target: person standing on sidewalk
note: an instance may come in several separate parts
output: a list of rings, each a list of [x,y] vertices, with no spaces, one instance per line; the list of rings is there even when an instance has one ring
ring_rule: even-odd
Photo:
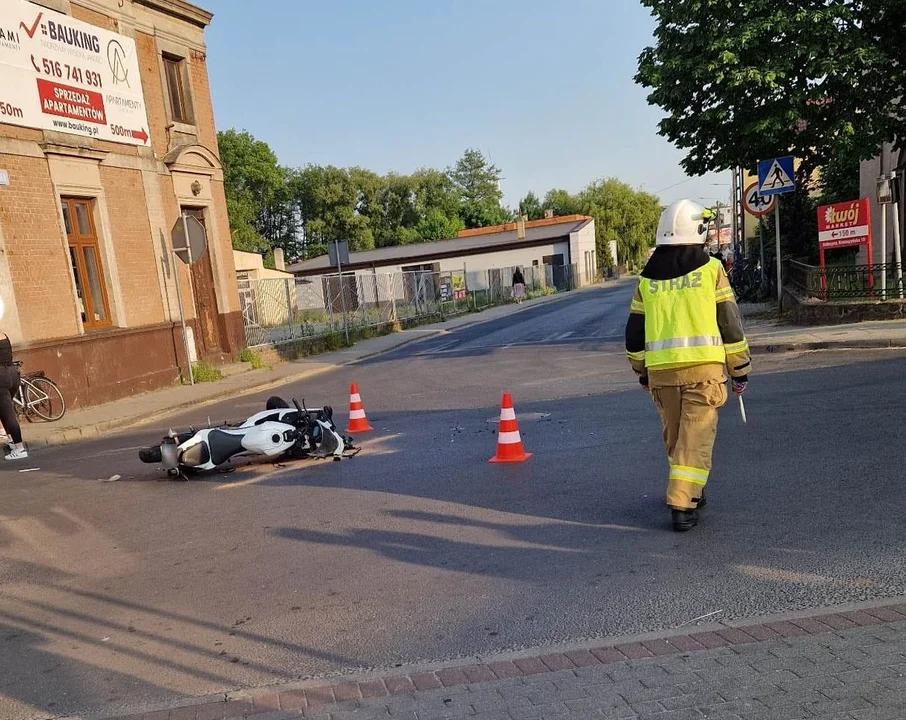
[[[5,460],[18,460],[28,458],[28,453],[24,446],[21,430],[16,414],[13,399],[19,388],[20,380],[19,368],[13,363],[13,356],[11,342],[7,335],[0,333],[0,423],[9,436],[8,443],[11,451],[5,456]]]
[[[748,346],[735,297],[721,262],[709,256],[705,248],[708,224],[714,213],[687,199],[671,204],[662,214],[657,230],[656,249],[642,272],[632,303],[626,329],[626,352],[643,388],[650,391],[661,418],[669,468],[666,502],[672,512],[673,530],[688,531],[698,523],[698,510],[705,505],[705,489],[710,474],[718,421],[718,410],[728,399],[725,371],[730,374],[734,394],[741,395],[746,391],[751,366]]]
[[[525,282],[523,274],[520,267],[516,267],[514,271],[512,279],[513,293],[515,299],[517,303],[521,303],[523,299],[525,287]]]

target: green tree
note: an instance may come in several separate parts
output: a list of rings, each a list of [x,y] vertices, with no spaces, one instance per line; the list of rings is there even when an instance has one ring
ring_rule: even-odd
[[[464,227],[459,210],[459,196],[457,188],[447,173],[432,168],[421,168],[412,175],[416,209],[419,219],[417,230],[422,241],[430,241],[454,238]]]
[[[781,229],[781,250],[783,257],[790,257],[810,263],[816,264],[818,260],[817,225],[817,209],[818,203],[814,191],[809,185],[807,180],[797,178],[797,190],[793,193],[785,194],[779,206]],[[775,218],[772,212],[766,219],[766,226],[764,234],[766,241],[766,252],[774,255],[774,243],[770,241],[775,235]]]
[[[543,203],[543,208],[552,210],[555,216],[563,216],[580,213],[580,208],[578,199],[567,191],[562,189],[552,189],[546,193]]]
[[[280,195],[285,186],[287,171],[279,166],[276,156],[266,142],[256,140],[249,132],[231,129],[218,133],[218,147],[224,175],[224,182],[232,241],[235,248],[250,251],[265,251],[270,249],[272,240],[278,238],[284,240],[292,232],[281,203],[286,199]]]
[[[519,202],[519,213],[525,216],[530,220],[535,220],[543,218],[544,214],[544,209],[539,198],[531,191]]]
[[[291,194],[299,216],[304,238],[304,257],[313,257],[316,251],[326,251],[327,243],[335,241],[348,241],[351,252],[374,248],[374,239],[369,217],[361,212],[369,196],[363,190],[363,175],[333,166],[310,165],[295,173],[291,185]]]
[[[269,200],[259,211],[255,225],[266,242],[267,248],[271,250],[278,247],[283,249],[288,260],[292,261],[300,257],[302,249],[300,242],[299,223],[298,214],[293,203],[290,182],[293,172],[285,168],[280,168],[281,174],[281,183]],[[271,252],[265,259],[274,257]]]
[[[467,149],[454,168],[448,169],[448,174],[459,195],[460,205],[460,215],[466,228],[484,227],[504,223],[510,219],[510,214],[501,204],[503,194],[500,188],[501,170],[489,162],[479,150]]]
[[[662,208],[657,197],[638,190],[614,178],[592,182],[575,196],[562,189],[548,191],[545,197],[544,206],[554,209],[556,215],[583,214],[595,219],[597,261],[600,268],[608,268],[613,264],[610,248],[612,242],[616,242],[619,262],[631,267],[638,267],[646,259],[648,249],[654,243],[657,224]]]
[[[460,230],[465,228],[459,215],[451,217],[438,208],[431,208],[420,221],[417,228],[418,235],[422,241],[442,240],[455,238]]]
[[[650,90],[649,102],[666,110],[667,116],[660,124],[660,133],[686,152],[682,166],[692,175],[739,166],[751,168],[757,160],[791,153],[802,161],[806,172],[828,164],[841,151],[861,160],[876,155],[882,141],[906,141],[906,119],[900,99],[906,95],[903,0],[810,0],[801,3],[763,0],[642,0],[656,18],[655,45],[642,51],[636,81]]]
[[[829,161],[820,171],[820,204],[828,204],[857,199],[860,195],[859,160],[851,155],[845,153],[841,153]]]
[[[375,219],[375,246],[382,247],[408,244],[422,240],[418,228],[421,219],[416,206],[415,181],[411,176],[391,174],[381,178],[378,196],[379,212]]]
[[[599,263],[603,268],[612,264],[609,250],[611,242],[616,241],[618,258],[621,263],[633,267],[639,266],[647,256],[648,248],[654,244],[657,225],[662,208],[658,199],[653,195],[639,191],[616,179],[612,178],[591,183],[577,198],[582,213],[594,217],[596,222],[596,244]]]

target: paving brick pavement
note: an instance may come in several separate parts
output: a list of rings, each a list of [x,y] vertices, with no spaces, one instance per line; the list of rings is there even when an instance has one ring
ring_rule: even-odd
[[[226,694],[213,703],[210,698],[177,708],[149,711],[120,720],[226,720],[243,717],[261,720],[317,719],[322,720],[527,720],[591,718],[621,720],[893,720],[906,719],[906,604],[865,607],[779,621],[722,626],[657,637],[647,636],[633,642],[525,654],[468,665],[440,666],[407,673],[285,686],[262,691]]]

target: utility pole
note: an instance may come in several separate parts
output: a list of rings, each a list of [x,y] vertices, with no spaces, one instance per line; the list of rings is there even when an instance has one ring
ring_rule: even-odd
[[[899,201],[893,205],[893,236],[898,295],[899,299],[904,299],[903,273],[901,246],[900,226]],[[896,171],[891,174],[891,181],[896,184],[893,186],[897,188],[900,181],[900,172]]]
[[[881,284],[881,294],[882,300],[887,300],[887,204],[884,198],[879,197],[879,201],[881,214],[880,223],[881,245],[881,261],[882,265]],[[879,160],[880,179],[879,183],[887,182],[886,169],[885,146],[882,142]]]
[[[739,242],[738,217],[737,214],[738,206],[737,202],[738,188],[738,181],[737,168],[731,169],[731,191],[732,195],[731,204],[731,230],[734,255],[734,260],[736,255]]]

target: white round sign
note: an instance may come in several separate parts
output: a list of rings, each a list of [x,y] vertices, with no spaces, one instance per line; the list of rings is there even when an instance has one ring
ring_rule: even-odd
[[[758,183],[753,181],[745,190],[743,197],[743,204],[746,212],[755,216],[762,216],[768,214],[774,209],[776,202],[776,196],[764,197],[758,193]]]

